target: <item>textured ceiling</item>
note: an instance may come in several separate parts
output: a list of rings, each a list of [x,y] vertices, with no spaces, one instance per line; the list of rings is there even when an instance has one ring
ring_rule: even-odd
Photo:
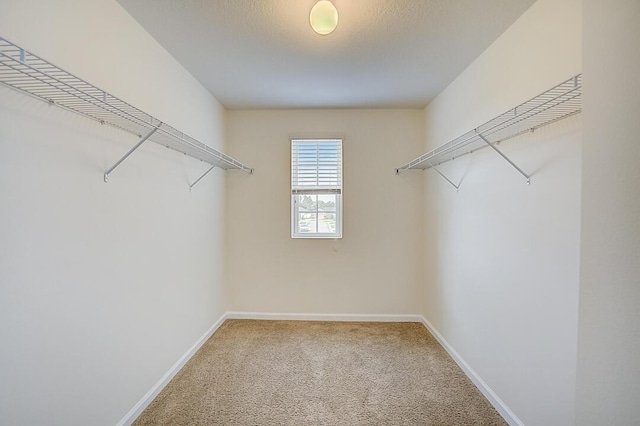
[[[475,59],[532,4],[535,0],[332,0],[339,12],[339,25],[331,35],[319,36],[309,26],[309,12],[317,0],[118,0],[123,7],[227,108],[400,107],[423,107]]]

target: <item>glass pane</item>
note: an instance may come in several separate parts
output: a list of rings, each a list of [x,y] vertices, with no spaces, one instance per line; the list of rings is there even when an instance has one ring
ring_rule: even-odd
[[[336,233],[336,213],[322,213],[322,212],[318,214],[318,232],[323,233]]]
[[[317,217],[316,213],[300,213],[298,219],[298,233],[315,233],[317,228]]]
[[[326,195],[318,195],[317,204],[319,213],[326,212],[331,212],[336,213],[337,195],[335,194],[328,194]]]
[[[312,237],[312,234],[336,234],[338,231],[339,218],[338,217],[338,209],[341,195],[337,194],[300,194],[295,196],[297,205],[296,228],[297,233],[301,235],[308,234]]]
[[[315,213],[317,208],[317,195],[298,195],[298,209],[299,213],[311,213],[311,212]]]

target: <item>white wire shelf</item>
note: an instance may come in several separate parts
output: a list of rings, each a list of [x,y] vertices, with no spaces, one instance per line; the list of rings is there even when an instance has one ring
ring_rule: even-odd
[[[113,170],[145,141],[149,140],[156,143],[212,165],[207,173],[215,167],[240,170],[251,174],[254,170],[239,161],[214,149],[150,115],[14,44],[0,37],[0,83],[24,93],[105,124],[118,128],[142,138],[130,151],[105,173],[105,181]]]
[[[397,173],[404,170],[434,168],[437,172],[436,166],[485,147],[491,147],[496,151],[529,180],[529,176],[519,168],[500,151],[495,146],[496,144],[581,112],[582,100],[582,74],[579,74],[512,109],[452,140],[396,169]],[[452,185],[457,186],[443,175]]]

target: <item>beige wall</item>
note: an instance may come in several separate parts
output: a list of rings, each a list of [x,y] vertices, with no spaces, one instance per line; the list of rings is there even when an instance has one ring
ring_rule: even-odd
[[[492,150],[483,150],[442,165],[442,171],[461,185],[459,193],[431,170],[425,175],[425,245],[426,285],[425,316],[504,404],[504,413],[513,424],[542,425],[565,425],[573,423],[577,340],[580,228],[581,118],[576,116],[501,144],[500,148],[526,171],[532,174],[531,185]],[[581,0],[539,0],[425,109],[426,142],[430,148],[438,146],[582,71]]]
[[[206,170],[206,165],[154,144],[145,144],[114,172],[108,184],[103,182],[102,173],[138,141],[135,137],[0,86],[0,423],[10,425],[115,425],[227,309],[222,281],[224,174],[216,169],[190,193],[188,183]],[[84,78],[215,147],[223,148],[224,109],[113,0],[2,0],[0,8],[0,35]]]
[[[640,271],[640,85],[638,78],[640,71],[640,1],[614,1],[584,0],[584,70],[585,74],[583,162],[581,272],[577,391],[577,425],[625,425],[638,424],[640,416]]]
[[[242,158],[256,169],[255,176],[229,175],[227,181],[227,274],[232,296],[232,309],[236,311],[289,313],[416,314],[421,311],[422,207],[423,192],[420,173],[395,175],[394,168],[419,152],[423,141],[423,119],[421,110],[274,110],[270,111],[229,111],[227,129],[231,154]],[[344,237],[338,240],[294,239],[290,238],[290,136],[344,136]]]

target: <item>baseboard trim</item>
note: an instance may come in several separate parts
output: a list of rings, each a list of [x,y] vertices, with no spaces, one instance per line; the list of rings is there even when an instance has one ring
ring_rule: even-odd
[[[160,379],[134,406],[117,424],[117,426],[130,426],[137,418],[157,396],[163,389],[183,367],[201,347],[224,322],[227,318],[226,312],[193,344],[185,354],[181,356],[178,360]]]
[[[421,321],[426,328],[436,339],[469,378],[506,421],[511,426],[524,426],[524,424],[509,408],[487,384],[469,365],[457,352],[449,343],[425,317],[421,315]]]
[[[276,313],[254,312],[227,312],[226,317],[228,319],[276,320],[309,321],[330,321],[353,322],[423,322],[423,317],[419,315],[371,314],[334,314],[318,313],[314,314],[300,313]]]

